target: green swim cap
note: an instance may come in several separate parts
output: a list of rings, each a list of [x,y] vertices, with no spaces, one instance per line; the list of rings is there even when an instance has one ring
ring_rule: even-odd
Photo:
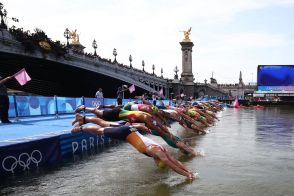
[[[193,110],[188,110],[187,113],[190,117],[195,117],[196,116],[196,112]]]
[[[159,110],[156,106],[152,106],[152,108],[153,114],[157,114],[159,111]]]
[[[159,168],[166,168],[166,164],[161,160],[159,160],[157,164]]]

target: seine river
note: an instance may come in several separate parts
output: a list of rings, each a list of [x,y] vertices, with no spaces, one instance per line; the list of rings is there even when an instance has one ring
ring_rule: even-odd
[[[157,168],[152,159],[137,152],[129,145],[125,143],[115,147],[105,149],[103,152],[68,161],[63,164],[51,169],[44,169],[1,180],[0,195],[120,195],[156,195],[160,196],[169,195],[219,195],[223,196],[232,195],[260,196],[277,195],[290,196],[294,195],[294,108],[284,107],[269,107],[262,110],[244,109],[226,109],[218,114],[220,121],[214,126],[209,129],[210,133],[203,136],[197,136],[184,130],[176,124],[172,124],[172,131],[184,138],[196,149],[203,149],[206,156],[190,159],[181,154],[176,150],[166,147],[192,170],[199,173],[199,178],[191,182],[170,170]],[[166,146],[160,138],[151,137],[160,143]]]

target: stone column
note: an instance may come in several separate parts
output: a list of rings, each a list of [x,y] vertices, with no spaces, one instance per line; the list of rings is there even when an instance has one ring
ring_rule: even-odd
[[[184,41],[180,43],[182,47],[181,49],[182,51],[182,66],[181,81],[183,86],[184,92],[184,94],[188,96],[188,97],[193,96],[194,96],[194,77],[192,71],[192,47],[194,46],[193,42],[189,41]]]
[[[164,94],[167,100],[168,98],[169,100],[169,88],[167,87],[165,87],[165,91]]]
[[[194,85],[194,77],[192,71],[192,47],[194,46],[193,42],[189,42],[191,41],[187,42],[180,42],[180,43],[182,47],[182,66],[181,81],[182,81],[184,85]]]

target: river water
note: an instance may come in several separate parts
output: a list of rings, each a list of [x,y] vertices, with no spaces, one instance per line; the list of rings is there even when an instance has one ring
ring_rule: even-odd
[[[166,147],[191,170],[199,173],[199,178],[191,182],[170,170],[157,168],[152,159],[141,154],[134,150],[129,144],[125,143],[106,149],[99,153],[68,161],[54,168],[44,169],[1,180],[0,195],[79,195],[156,195],[160,196],[169,195],[212,195],[216,196],[239,195],[254,196],[273,195],[294,196],[294,108],[284,107],[268,107],[262,110],[244,109],[226,109],[218,114],[220,121],[213,126],[209,128],[210,133],[203,136],[197,136],[184,130],[176,124],[171,125],[173,132],[183,137],[196,149],[204,150],[206,156],[189,159],[176,150],[166,146],[161,139],[153,136],[151,137]]]

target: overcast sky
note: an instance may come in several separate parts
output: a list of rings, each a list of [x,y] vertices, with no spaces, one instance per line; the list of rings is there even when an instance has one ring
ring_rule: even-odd
[[[174,75],[173,70],[177,64],[181,74],[182,66],[182,58],[180,43],[184,37],[182,31],[192,27],[190,38],[194,44],[193,53],[193,72],[196,82],[201,82],[211,77],[212,73],[219,83],[238,83],[239,71],[242,71],[244,83],[256,82],[257,65],[276,64],[274,65],[294,64],[294,21],[294,0],[153,0],[39,0],[0,0],[8,12],[8,16],[19,18],[19,24],[9,20],[9,26],[15,25],[31,31],[37,27],[45,31],[52,40],[59,40],[65,43],[66,39],[62,36],[66,27],[72,30],[77,29],[81,44],[86,47],[85,52],[93,52],[92,43],[94,37],[98,44],[97,52],[101,57],[113,59],[112,51],[115,47],[118,53],[117,60],[122,63],[128,65],[130,53],[133,58],[133,66],[142,70],[141,61],[145,60],[145,70],[152,72],[152,64],[156,65],[155,70],[158,76],[162,67],[164,76],[170,78]]]

